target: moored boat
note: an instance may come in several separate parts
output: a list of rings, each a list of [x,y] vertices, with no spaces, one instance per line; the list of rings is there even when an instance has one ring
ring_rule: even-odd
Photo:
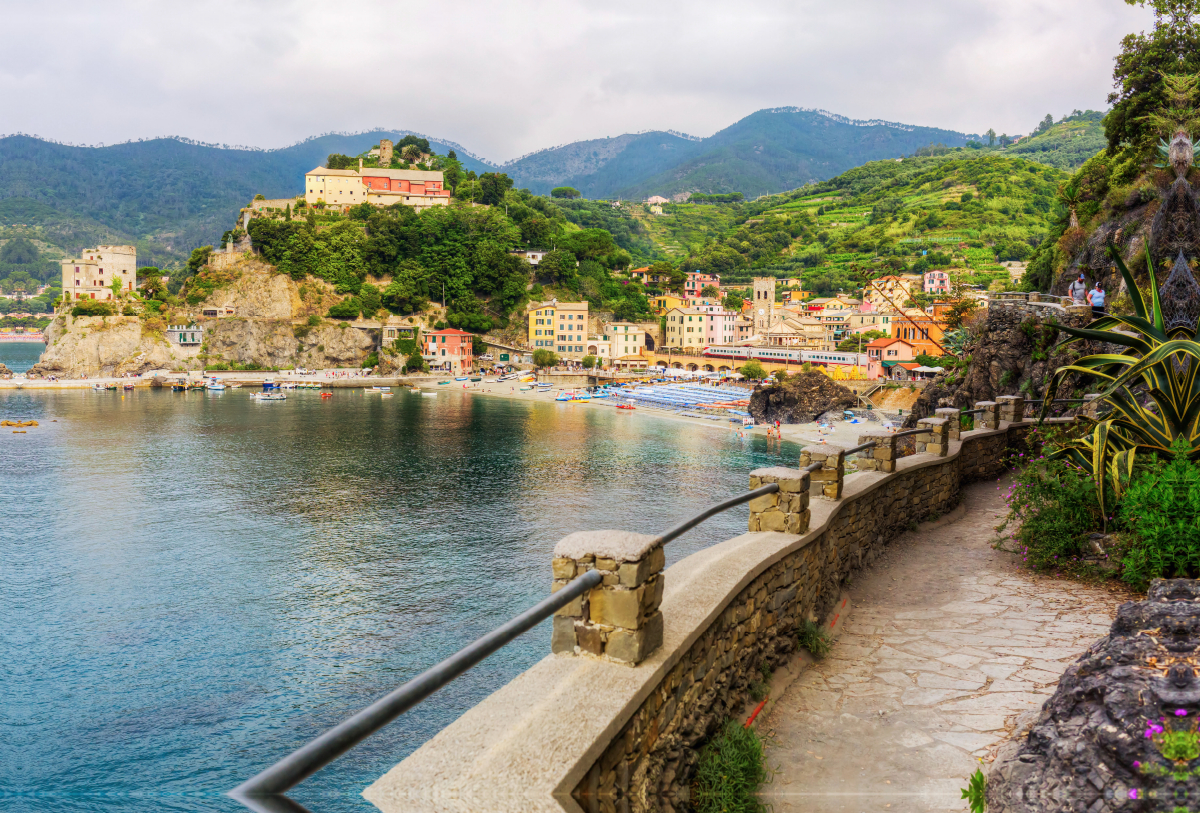
[[[285,394],[277,392],[265,392],[263,393],[256,393],[251,395],[251,399],[258,401],[283,401],[287,399]]]
[[[366,393],[390,394],[390,387],[386,387],[372,386],[365,390]]]
[[[226,385],[216,378],[214,377],[209,380],[207,387],[210,391],[222,392],[226,389]]]

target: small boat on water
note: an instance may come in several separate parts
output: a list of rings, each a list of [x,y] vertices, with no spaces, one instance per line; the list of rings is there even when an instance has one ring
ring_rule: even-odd
[[[123,385],[123,389],[127,391],[130,391],[134,389],[135,385],[132,383],[124,383]]]
[[[115,384],[110,384],[103,387],[107,391],[117,391],[119,387]]]
[[[233,389],[242,387],[241,383],[234,382],[227,385],[229,388]]]
[[[425,391],[421,390],[421,395],[426,396],[431,396],[436,397],[438,392],[434,391]]]
[[[386,387],[372,386],[365,390],[366,393],[391,394],[390,387]]]
[[[221,382],[217,378],[213,377],[209,381],[207,386],[210,391],[222,392],[226,389],[226,385]]]
[[[411,393],[418,394],[422,393],[421,387],[413,386],[406,387]]]
[[[172,391],[179,392],[186,391],[186,384],[181,381],[179,382],[173,383],[171,387]]]
[[[330,392],[324,392],[319,396],[323,399],[328,399],[333,397],[333,394]]]
[[[282,401],[286,400],[286,394],[275,392],[265,392],[263,393],[256,393],[251,395],[251,399],[258,401]]]
[[[279,389],[279,384],[270,378],[265,378],[262,383],[262,389],[265,391],[270,390],[274,390]]]

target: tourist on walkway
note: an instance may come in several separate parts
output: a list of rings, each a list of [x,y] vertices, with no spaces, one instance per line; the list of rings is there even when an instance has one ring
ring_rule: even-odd
[[[1094,318],[1099,318],[1105,314],[1105,293],[1100,283],[1098,281],[1088,295],[1088,302],[1091,306]]]
[[[1078,305],[1082,305],[1086,303],[1089,292],[1086,283],[1084,274],[1080,273],[1077,280],[1069,286],[1068,293],[1074,304]]]

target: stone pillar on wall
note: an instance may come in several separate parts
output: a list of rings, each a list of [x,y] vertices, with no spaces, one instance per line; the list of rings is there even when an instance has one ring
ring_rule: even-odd
[[[841,498],[844,479],[844,448],[822,444],[805,447],[801,450],[799,468],[804,469],[813,464],[822,464],[820,469],[809,472],[811,480],[821,487],[821,496],[835,500]]]
[[[809,473],[796,469],[781,467],[772,467],[752,471],[749,478],[751,490],[773,483],[779,484],[779,492],[758,497],[750,501],[749,530],[753,532],[764,531],[775,531],[793,534],[802,534],[808,532],[811,513],[809,508],[810,490],[810,480]]]
[[[975,402],[975,409],[980,409],[984,411],[977,413],[977,426],[980,428],[993,430],[999,428],[999,404],[992,401]]]
[[[925,418],[918,421],[917,428],[927,430],[926,432],[915,436],[917,454],[925,453],[941,457],[946,456],[948,449],[948,421],[944,418]]]
[[[553,620],[552,651],[556,653],[598,656],[608,660],[635,665],[661,646],[663,638],[663,618],[659,608],[663,596],[665,554],[656,537],[623,531],[606,530],[574,533],[560,540],[554,549],[552,592],[556,592],[575,578],[592,569],[603,572],[603,584],[558,611]]]
[[[1020,422],[1024,420],[1024,411],[1025,399],[1024,395],[1013,395],[1011,396],[999,396],[996,400],[1000,407],[1000,420],[1010,422]]]
[[[935,410],[936,417],[947,419],[948,434],[949,440],[960,440],[961,432],[961,426],[962,410],[955,408],[940,408]]]
[[[897,455],[897,438],[893,433],[878,432],[859,436],[858,441],[860,445],[872,441],[875,445],[873,449],[862,452],[856,462],[857,467],[861,470],[876,470],[889,473],[895,471]]]

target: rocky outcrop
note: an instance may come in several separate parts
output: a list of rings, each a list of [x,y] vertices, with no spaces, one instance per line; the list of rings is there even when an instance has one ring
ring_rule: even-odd
[[[777,421],[787,424],[812,422],[819,415],[827,411],[852,408],[858,404],[857,395],[818,371],[789,376],[783,383],[757,387],[751,397],[748,410],[756,421],[773,423]]]
[[[139,374],[155,370],[183,371],[213,368],[359,367],[375,348],[379,331],[326,320],[311,326],[306,317],[322,312],[339,297],[326,282],[311,280],[298,284],[252,255],[222,255],[219,268],[207,269],[206,282],[218,285],[201,304],[145,320],[136,316],[74,317],[61,312],[46,330],[47,348],[38,363],[26,374],[32,378],[54,376],[70,378]],[[205,336],[202,346],[184,347],[170,343],[163,333],[168,322],[200,325]],[[236,317],[204,318],[203,310],[214,307],[234,308]]]
[[[125,373],[135,374],[156,369],[194,369],[198,348],[183,348],[170,345],[162,335],[146,331],[143,321],[137,317],[112,316],[106,317],[73,317],[64,313],[55,318],[45,331],[47,346],[40,359],[26,374],[28,378],[39,378],[53,375],[62,378],[71,378],[121,375]]]
[[[13,374],[12,370],[2,363],[0,363],[0,379],[6,379],[11,378]]]
[[[993,400],[998,396],[1025,392],[1028,397],[1040,396],[1054,371],[1082,355],[1100,351],[1089,343],[1076,343],[1064,348],[1058,346],[1063,337],[1054,327],[1054,323],[1083,328],[1091,319],[1090,313],[1066,313],[1062,310],[1021,303],[1005,304],[994,301],[987,310],[986,319],[965,349],[964,357],[969,359],[966,369],[957,369],[938,376],[920,394],[905,422],[905,427],[914,428],[918,419],[932,415],[936,409],[947,407],[971,409],[977,401]],[[1060,397],[1069,397],[1080,381],[1069,377],[1059,389]]]
[[[1200,584],[1193,580],[1155,580],[1146,601],[1123,604],[1108,636],[1096,643],[1065,672],[1054,695],[1027,726],[1028,732],[1004,745],[990,769],[987,793],[990,813],[1042,813],[1046,811],[1175,811],[1195,806],[1179,807],[1179,801],[1200,797],[1200,735],[1196,734],[1200,711],[1200,683],[1195,672],[1200,652]]]

